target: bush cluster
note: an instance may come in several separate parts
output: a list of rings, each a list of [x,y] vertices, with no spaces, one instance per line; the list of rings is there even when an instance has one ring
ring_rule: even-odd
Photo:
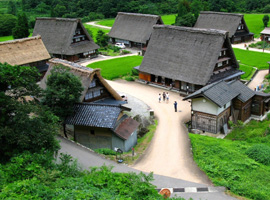
[[[93,150],[97,153],[107,155],[116,155],[116,152],[110,149],[106,148],[101,148]]]
[[[264,144],[255,144],[246,151],[246,153],[250,159],[251,158],[254,159],[256,161],[265,165],[270,165],[270,147]]]

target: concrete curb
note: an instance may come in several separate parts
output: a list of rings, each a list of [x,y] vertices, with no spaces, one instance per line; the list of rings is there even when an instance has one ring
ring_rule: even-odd
[[[194,187],[178,188],[165,188],[168,189],[174,193],[200,193],[204,192],[202,193],[208,192],[212,193],[221,192],[225,192],[227,188],[219,186],[221,187]],[[163,189],[166,189],[164,188],[160,188],[162,189],[157,189],[158,193],[159,192]]]

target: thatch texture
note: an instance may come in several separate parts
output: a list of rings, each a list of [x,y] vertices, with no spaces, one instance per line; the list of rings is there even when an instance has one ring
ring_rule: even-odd
[[[99,80],[109,92],[113,97],[116,100],[122,101],[122,99],[120,95],[112,88],[100,74],[100,69],[94,69],[82,66],[76,63],[71,62],[55,58],[49,61],[50,65],[48,70],[43,78],[40,83],[40,87],[44,89],[46,88],[46,81],[51,72],[54,66],[59,65],[63,65],[69,68],[72,73],[78,77],[81,81],[84,89],[80,98],[81,103],[83,101],[89,86],[95,74],[97,76]]]
[[[217,12],[201,11],[200,14],[194,27],[196,28],[215,29],[224,30],[229,32],[229,37],[232,37],[235,33],[238,27],[241,20],[242,18],[245,25],[247,32],[249,32],[249,31],[246,25],[242,14],[226,13],[221,12]]]
[[[88,33],[82,24],[80,19],[54,18],[36,18],[36,21],[33,33],[33,36],[38,35],[38,34],[42,36],[42,39],[46,47],[51,54],[69,55],[73,55],[82,53],[98,49],[99,47],[93,40]],[[76,29],[78,25],[82,28],[84,33],[87,37],[85,41],[78,42],[72,44],[72,39]]]
[[[265,27],[265,29],[264,30],[259,33],[262,34],[270,35],[270,27]]]
[[[144,44],[149,40],[153,29],[153,25],[158,24],[163,24],[163,22],[160,16],[144,14],[130,13],[119,12],[116,18],[113,26],[111,30],[108,35],[113,38],[116,38]]]
[[[155,26],[145,55],[140,67],[140,71],[143,72],[177,80],[179,80],[193,84],[204,85],[208,82],[212,74],[224,42],[227,36],[227,32],[221,30],[199,29],[175,26],[169,26],[163,25],[161,26]]]
[[[4,42],[0,42],[0,62],[3,63],[5,62],[11,65],[23,65],[27,64],[44,60],[50,59],[50,56],[40,36],[39,36],[27,38],[22,39],[18,39]]]

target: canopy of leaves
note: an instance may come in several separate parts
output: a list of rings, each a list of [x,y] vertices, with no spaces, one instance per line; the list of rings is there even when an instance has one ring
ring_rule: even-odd
[[[17,19],[14,15],[8,14],[0,14],[0,36],[7,36],[12,34],[12,28],[15,27]]]
[[[12,31],[13,38],[16,39],[28,37],[30,33],[29,34],[28,20],[25,13],[21,13],[23,14],[18,14],[18,19],[16,25]]]
[[[268,15],[264,15],[263,19],[262,20],[265,28],[266,27],[267,27],[269,20],[269,16]]]

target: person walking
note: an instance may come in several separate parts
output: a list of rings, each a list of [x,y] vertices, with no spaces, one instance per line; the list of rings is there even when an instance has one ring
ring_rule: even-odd
[[[175,112],[177,112],[177,101],[175,101],[174,104]]]
[[[163,100],[165,103],[166,96],[165,92],[163,92]]]
[[[168,104],[169,101],[169,93],[167,91],[166,96],[166,100]]]
[[[161,94],[159,92],[159,99],[158,97],[159,100],[159,104],[161,101]]]

